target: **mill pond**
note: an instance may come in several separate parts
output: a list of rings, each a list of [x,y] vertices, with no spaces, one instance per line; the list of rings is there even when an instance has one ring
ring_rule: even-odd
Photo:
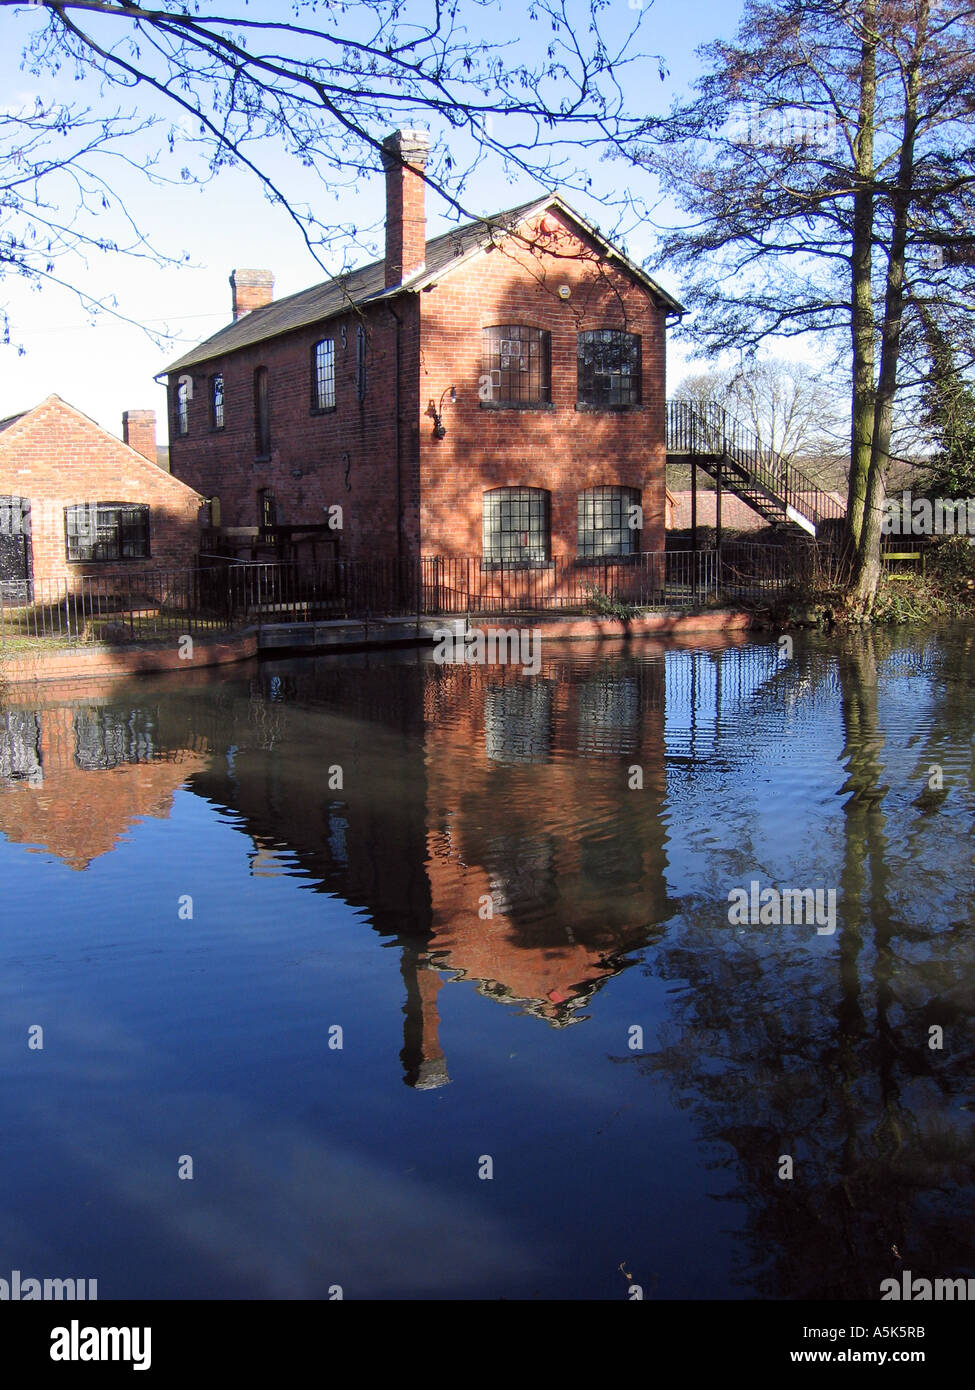
[[[790,659],[773,640],[704,646],[544,644],[538,672],[435,662],[431,651],[281,661],[98,687],[9,689],[0,714],[0,866],[3,874],[0,1276],[96,1278],[99,1298],[476,1298],[645,1299],[878,1299],[884,1279],[975,1277],[975,939],[972,927],[975,730],[975,637],[904,630],[797,638]],[[834,931],[807,915],[750,911],[753,887],[835,905]]]

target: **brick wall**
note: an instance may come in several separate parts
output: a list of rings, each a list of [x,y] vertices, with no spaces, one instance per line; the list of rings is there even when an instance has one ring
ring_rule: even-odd
[[[444,387],[457,386],[458,404],[444,407],[445,439],[433,438],[431,417],[421,413],[420,440],[421,542],[423,553],[481,554],[482,544],[482,492],[488,488],[519,485],[547,489],[551,495],[551,555],[574,558],[577,550],[577,494],[599,484],[631,487],[641,494],[644,515],[642,550],[663,550],[665,523],[665,314],[629,277],[598,258],[557,212],[547,211],[540,245],[528,249],[511,239],[448,276],[422,298],[421,412],[438,402]],[[508,323],[534,326],[551,332],[551,408],[491,409],[478,400],[478,382],[482,367],[481,326]],[[642,406],[624,410],[577,410],[577,332],[608,327],[642,335]],[[569,285],[571,296],[563,301],[557,293],[561,285]]]
[[[173,426],[171,378],[170,453],[172,472],[206,497],[219,496],[223,527],[258,526],[260,490],[273,491],[281,524],[322,523],[335,503],[344,508],[339,552],[350,558],[398,554],[397,515],[402,515],[402,554],[481,555],[483,492],[490,487],[516,485],[547,488],[551,493],[552,556],[576,556],[578,491],[597,485],[627,486],[639,492],[644,510],[643,550],[663,550],[665,524],[665,313],[624,272],[612,269],[550,211],[543,250],[512,250],[510,241],[448,274],[432,289],[239,350],[193,368],[188,433],[178,437]],[[507,322],[535,325],[552,333],[552,409],[485,410],[478,401],[482,326]],[[581,328],[622,328],[642,335],[643,405],[624,411],[577,411],[577,333]],[[312,409],[312,347],[324,335],[335,340],[336,408],[322,415]],[[254,375],[261,365],[268,369],[271,452],[258,458],[255,437]],[[356,391],[356,329],[367,331],[367,387],[364,401]],[[223,373],[224,428],[213,430],[210,420],[210,378]],[[434,440],[430,408],[454,385],[459,403],[444,408],[445,439]],[[556,292],[565,283],[572,289],[566,302]],[[398,360],[399,414],[395,410]]]
[[[396,556],[396,434],[394,403],[397,323],[388,307],[375,307],[245,348],[191,369],[193,389],[188,405],[188,434],[177,436],[170,413],[170,455],[172,472],[206,497],[219,496],[223,527],[254,527],[260,523],[258,493],[265,488],[274,492],[280,524],[328,522],[330,506],[343,508],[340,552],[347,557]],[[415,422],[416,389],[405,385],[416,380],[417,308],[414,297],[398,302],[402,391],[400,441],[405,486],[411,422]],[[312,405],[312,349],[323,336],[334,339],[335,409],[320,413]],[[254,375],[259,366],[267,366],[271,451],[267,457],[258,456],[255,435]],[[209,381],[218,372],[224,377],[224,427],[216,431],[210,424]],[[360,400],[356,382],[357,328],[365,330],[365,398]]]
[[[199,497],[183,484],[148,461],[54,395],[0,433],[0,495],[20,496],[31,501],[33,576],[36,582],[70,579],[82,574],[135,576],[148,570],[192,566],[199,552]],[[69,562],[66,557],[64,507],[87,502],[126,502],[146,504],[150,509],[150,558],[106,563]]]

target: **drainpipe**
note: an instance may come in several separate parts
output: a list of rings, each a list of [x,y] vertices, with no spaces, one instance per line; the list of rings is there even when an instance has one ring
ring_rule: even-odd
[[[401,473],[400,424],[400,364],[401,356],[400,333],[402,321],[392,304],[388,302],[387,307],[395,322],[394,375],[394,446],[396,485],[397,557],[401,568],[403,559],[402,486]]]

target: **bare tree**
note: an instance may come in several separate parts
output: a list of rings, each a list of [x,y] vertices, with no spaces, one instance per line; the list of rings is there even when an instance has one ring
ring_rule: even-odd
[[[666,240],[666,256],[694,280],[684,297],[698,311],[689,331],[712,352],[755,349],[772,337],[817,336],[844,361],[849,374],[851,462],[848,505],[851,604],[869,614],[879,578],[883,497],[898,395],[921,386],[923,374],[905,381],[898,373],[911,340],[913,306],[920,297],[936,297],[946,315],[961,318],[973,292],[975,173],[975,12],[968,0],[748,0],[736,42],[712,44],[703,51],[708,69],[693,100],[673,112],[666,133],[630,154],[639,165],[655,169],[692,220]]]
[[[836,437],[840,424],[840,410],[836,392],[824,378],[822,371],[803,363],[775,357],[746,359],[739,365],[687,377],[674,392],[676,398],[692,402],[714,401],[748,426],[764,448],[787,462],[801,467],[804,460],[820,458],[826,449],[835,450]]]
[[[285,22],[237,0],[216,16],[182,0],[164,0],[155,8],[109,0],[0,0],[5,42],[23,44],[25,70],[40,81],[71,72],[80,85],[78,106],[43,99],[28,107],[9,106],[0,117],[0,274],[75,287],[61,264],[100,250],[170,260],[145,230],[132,224],[115,190],[122,163],[136,165],[157,183],[205,182],[229,166],[249,170],[269,200],[285,209],[310,253],[327,272],[363,235],[363,228],[314,213],[306,187],[313,178],[316,200],[334,202],[381,164],[380,143],[393,125],[435,124],[455,139],[437,144],[424,176],[458,218],[478,215],[467,204],[470,179],[488,156],[496,156],[511,174],[527,174],[544,187],[590,188],[585,156],[616,150],[651,127],[646,117],[626,114],[620,80],[629,63],[648,61],[635,47],[643,6],[633,10],[627,38],[611,50],[600,31],[601,0],[532,0],[517,20],[529,33],[507,37],[496,0],[367,0],[297,0]],[[272,157],[283,150],[301,179],[302,196]],[[126,231],[115,238],[101,230],[113,212]],[[626,191],[606,201],[621,215],[631,199]],[[87,308],[120,309],[80,291]],[[467,135],[467,160],[456,154],[461,135]],[[469,24],[501,38],[473,35]]]

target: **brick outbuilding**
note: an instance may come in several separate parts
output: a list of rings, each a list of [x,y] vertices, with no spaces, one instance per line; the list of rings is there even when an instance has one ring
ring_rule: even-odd
[[[126,431],[139,449],[121,441],[53,393],[34,408],[0,422],[0,581],[9,595],[33,582],[38,588],[52,581],[69,582],[82,575],[135,577],[151,570],[186,569],[195,564],[199,551],[201,497],[190,487],[149,460],[155,449],[151,412],[128,412]]]
[[[272,274],[238,269],[232,276],[234,322],[168,367],[172,472],[211,499],[224,529],[334,525],[339,554],[349,557],[465,556],[537,567],[559,558],[584,565],[593,559],[663,549],[665,525],[665,330],[682,307],[555,194],[425,240],[424,175],[430,137],[423,131],[399,131],[384,142],[387,194],[386,255],[382,260],[285,299],[274,301]]]

